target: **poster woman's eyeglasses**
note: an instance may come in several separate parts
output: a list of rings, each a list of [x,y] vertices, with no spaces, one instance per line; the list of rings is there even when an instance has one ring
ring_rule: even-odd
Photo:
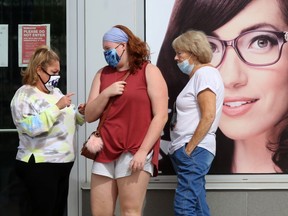
[[[213,57],[211,63],[217,68],[223,61],[224,57],[226,53],[226,48],[229,46],[233,47],[240,59],[245,63],[252,66],[266,66],[274,64],[280,59],[283,45],[285,43],[288,41],[288,32],[258,30],[250,31],[241,34],[233,40],[222,40],[216,37],[208,36],[208,40],[210,43],[213,53]]]

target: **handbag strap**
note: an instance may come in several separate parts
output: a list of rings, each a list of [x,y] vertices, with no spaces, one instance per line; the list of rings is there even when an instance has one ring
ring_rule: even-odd
[[[97,134],[97,132],[100,133],[100,130],[107,116],[108,112],[111,107],[112,103],[115,99],[117,97],[112,97],[114,98],[110,98],[107,105],[105,111],[104,109],[103,114],[98,125],[96,132]],[[125,81],[128,77],[130,74],[129,70],[120,80],[121,81]]]

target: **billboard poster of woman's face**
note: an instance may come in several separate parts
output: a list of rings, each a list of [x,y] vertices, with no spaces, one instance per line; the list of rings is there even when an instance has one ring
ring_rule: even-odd
[[[165,30],[161,40],[156,62],[166,80],[169,90],[169,109],[171,109],[178,94],[188,81],[188,77],[181,73],[174,59],[175,53],[171,45],[173,40],[182,33],[190,29],[201,30],[208,36],[213,53],[212,63],[221,73],[225,88],[225,96],[220,124],[216,135],[217,145],[215,158],[209,174],[254,173],[288,173],[288,42],[288,0],[195,0],[191,1],[183,0],[164,0],[173,6],[167,8],[169,14],[166,18]],[[149,6],[146,12],[146,17],[155,21],[147,22],[157,26],[162,25],[156,22],[164,18],[156,19],[160,15],[148,13],[153,4],[154,0],[145,0]],[[146,25],[147,41],[149,46],[157,32],[148,30],[150,25]],[[162,139],[168,141],[170,140],[169,129],[169,124],[166,125]],[[169,174],[168,162],[162,166],[162,174]],[[153,46],[149,47],[153,56]],[[164,4],[161,10],[165,9]],[[169,160],[168,156],[165,160]]]

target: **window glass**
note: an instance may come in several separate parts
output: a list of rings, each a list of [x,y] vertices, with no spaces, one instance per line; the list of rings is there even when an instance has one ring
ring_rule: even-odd
[[[8,67],[0,67],[0,154],[0,215],[20,215],[19,208],[22,192],[21,190],[16,190],[18,182],[14,170],[14,164],[18,143],[18,135],[11,117],[10,106],[10,102],[16,90],[22,85],[20,72],[22,68],[18,67],[18,24],[50,24],[50,46],[59,53],[61,60],[61,77],[58,87],[66,94],[66,7],[66,0],[0,0],[0,24],[8,24]]]

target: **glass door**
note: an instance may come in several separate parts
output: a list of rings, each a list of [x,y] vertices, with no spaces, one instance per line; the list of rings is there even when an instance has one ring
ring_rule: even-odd
[[[66,93],[67,80],[66,71],[67,66],[66,51],[66,0],[0,0],[0,30],[2,26],[4,30],[0,32],[0,48],[7,47],[9,48],[0,50],[0,125],[0,211],[0,215],[21,215],[20,207],[25,199],[25,192],[21,190],[21,186],[15,174],[14,167],[15,157],[18,144],[18,135],[12,120],[10,110],[10,102],[15,92],[21,85],[21,79],[20,72],[23,67],[19,67],[18,58],[19,47],[18,46],[18,25],[25,24],[31,25],[50,24],[50,45],[59,52],[61,59],[61,78],[59,86],[63,93]],[[8,36],[6,41],[5,35]]]

